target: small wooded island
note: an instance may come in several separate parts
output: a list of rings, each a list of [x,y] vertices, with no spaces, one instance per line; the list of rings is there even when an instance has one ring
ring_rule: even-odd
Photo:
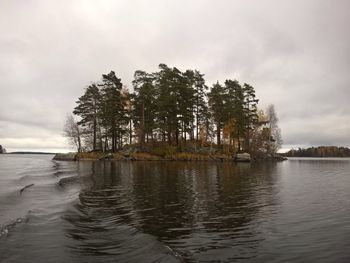
[[[127,89],[113,71],[107,74],[103,74],[101,81],[93,83],[86,88],[83,95],[79,98],[73,111],[73,115],[67,117],[64,129],[64,134],[77,149],[76,159],[102,159],[100,158],[147,160],[230,160],[234,158],[248,156],[238,154],[247,153],[254,159],[284,159],[276,154],[282,143],[281,134],[274,106],[270,105],[266,111],[259,109],[254,87],[246,83],[241,84],[236,80],[227,79],[223,84],[217,82],[209,89],[204,80],[204,75],[197,70],[191,70],[181,71],[175,67],[172,68],[160,63],[158,72],[149,73],[139,70],[135,72],[134,76],[132,93]]]

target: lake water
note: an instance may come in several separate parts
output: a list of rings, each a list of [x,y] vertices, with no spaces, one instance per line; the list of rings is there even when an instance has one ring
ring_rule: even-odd
[[[280,163],[239,164],[214,162],[69,162],[51,161],[53,155],[0,155],[0,262],[350,262],[350,159],[293,159]],[[20,189],[34,183],[21,193]]]

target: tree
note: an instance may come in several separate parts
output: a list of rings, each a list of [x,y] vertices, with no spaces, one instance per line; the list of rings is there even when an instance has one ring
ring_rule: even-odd
[[[97,137],[98,123],[99,107],[101,96],[100,92],[96,84],[92,84],[87,87],[83,96],[82,95],[76,103],[78,104],[74,109],[73,113],[81,118],[78,124],[84,126],[84,134],[88,136],[92,135],[93,140],[92,145],[92,150],[95,151],[97,150]],[[101,144],[100,147],[101,149]]]
[[[0,145],[0,154],[5,153],[6,153],[6,149],[2,147],[4,146]]]
[[[182,88],[184,84],[184,79],[181,72],[176,68],[170,68],[164,64],[159,64],[160,71],[156,73],[156,79],[155,83],[157,91],[158,96],[157,111],[157,117],[158,125],[162,133],[163,141],[165,141],[167,136],[168,145],[172,145],[175,139],[176,146],[178,144],[179,133],[180,125],[180,120],[184,123],[186,117],[182,108],[184,102],[181,102],[181,98],[184,98],[183,94],[181,95]]]
[[[250,131],[250,153],[255,157],[263,157],[267,152],[269,147],[270,139],[270,129],[267,127],[269,123],[268,118],[264,112],[264,111],[260,109],[260,110],[257,111],[257,120]]]
[[[135,72],[133,81],[134,93],[132,97],[133,99],[133,119],[135,127],[138,131],[139,139],[142,149],[144,147],[146,134],[151,134],[151,137],[153,137],[153,131],[156,127],[155,119],[157,111],[157,92],[154,84],[155,78],[154,74],[149,74],[143,71],[139,70]]]
[[[64,133],[63,135],[67,138],[69,142],[72,146],[76,147],[77,151],[80,152],[82,151],[81,137],[81,133],[80,128],[77,121],[76,122],[73,116],[74,115],[67,115],[66,120],[64,126]]]
[[[247,116],[245,109],[245,97],[244,90],[237,80],[231,80],[229,79],[225,81],[226,102],[227,100],[226,105],[227,117],[226,121],[233,119],[235,123],[235,129],[234,131],[236,139],[238,143],[238,150],[241,150],[241,137],[243,137],[246,131],[248,121]]]
[[[223,128],[223,135],[224,139],[228,140],[228,150],[229,152],[232,148],[233,152],[235,149],[234,140],[236,136],[235,132],[236,130],[236,121],[234,118],[230,118],[232,119],[228,120]]]
[[[283,141],[282,142],[281,130],[278,125],[279,120],[276,113],[275,108],[273,104],[272,104],[267,107],[267,114],[269,122],[270,136],[270,140],[268,152],[272,154],[275,153],[281,148]]]
[[[117,78],[114,71],[111,71],[110,73],[102,75],[101,92],[100,110],[100,114],[101,122],[105,130],[106,144],[109,136],[111,139],[111,151],[114,152],[118,149],[122,147],[122,142],[123,136],[127,131],[127,126],[129,121],[126,109],[126,104],[127,98],[121,94],[123,85],[121,79]]]
[[[208,109],[205,98],[206,98],[206,90],[209,88],[205,84],[204,75],[197,70],[187,70],[184,74],[185,78],[187,79],[188,85],[190,96],[187,96],[189,103],[190,101],[189,108],[193,108],[195,118],[196,122],[195,124],[196,130],[196,139],[198,142],[199,136],[199,131],[200,127],[205,121],[207,116],[206,113]]]
[[[246,139],[245,137],[246,147],[247,151],[250,152],[250,142],[252,138],[252,137],[251,133],[254,128],[256,125],[259,119],[258,113],[257,109],[258,99],[256,99],[255,90],[252,86],[246,83],[245,82],[243,86],[244,96],[244,107],[246,123]]]
[[[217,82],[218,83],[214,84],[210,91],[208,95],[209,101],[209,107],[211,111],[216,127],[217,143],[219,146],[221,143],[221,130],[227,120],[228,120],[226,102],[226,96],[224,87]]]
[[[187,70],[184,74],[175,68],[173,69],[176,70],[177,78],[176,87],[178,114],[178,119],[179,127],[177,127],[178,131],[176,131],[176,137],[180,136],[179,135],[179,130],[181,130],[181,136],[185,143],[187,139],[187,134],[189,134],[191,140],[194,139],[193,131],[194,127],[194,123],[195,115],[194,116],[196,98],[195,97],[195,82],[196,84],[195,75],[195,71]],[[178,138],[176,138],[177,142],[178,145]]]
[[[132,131],[133,126],[132,125],[133,113],[133,109],[132,94],[130,94],[128,89],[126,86],[122,89],[121,93],[123,98],[124,97],[125,98],[125,102],[126,118],[128,119],[129,125],[128,134],[129,132],[129,141],[128,141],[130,145],[132,144],[133,130]]]

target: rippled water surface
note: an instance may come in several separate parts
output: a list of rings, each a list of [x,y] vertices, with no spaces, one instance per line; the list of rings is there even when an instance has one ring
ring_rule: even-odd
[[[52,155],[0,155],[0,262],[350,262],[350,159],[291,159],[282,163],[269,163],[243,164],[211,162],[66,162],[52,161]]]

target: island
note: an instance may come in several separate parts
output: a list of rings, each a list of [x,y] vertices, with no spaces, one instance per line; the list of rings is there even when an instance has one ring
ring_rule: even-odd
[[[0,146],[0,154],[6,153],[6,149],[1,145]]]
[[[270,105],[265,111],[258,108],[259,100],[256,96],[254,87],[246,83],[241,84],[238,80],[227,79],[222,83],[216,82],[210,88],[206,84],[204,76],[200,71],[189,69],[182,71],[178,68],[160,64],[157,72],[150,73],[140,70],[134,72],[133,89],[132,93],[112,71],[103,75],[100,81],[91,83],[84,91],[83,95],[76,100],[76,106],[71,115],[67,116],[64,128],[64,133],[70,143],[76,147],[77,154],[63,155],[57,155],[55,159],[91,159],[166,160],[234,160],[239,161],[262,160],[284,160],[277,152],[282,144],[281,132],[278,126],[278,119],[274,105]]]

